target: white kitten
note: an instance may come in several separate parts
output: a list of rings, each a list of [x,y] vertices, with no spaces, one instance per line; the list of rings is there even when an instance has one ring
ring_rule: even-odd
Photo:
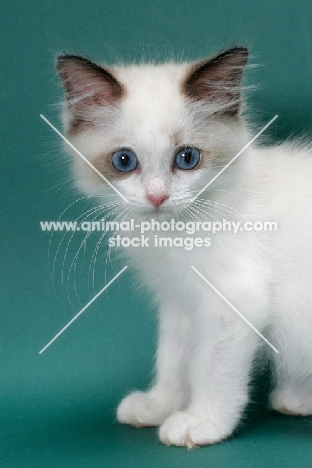
[[[103,67],[78,56],[59,56],[57,67],[64,85],[67,99],[64,108],[64,125],[67,137],[127,199],[127,204],[82,160],[73,152],[74,168],[79,186],[90,195],[106,197],[121,218],[194,221],[240,220],[277,222],[277,232],[239,230],[236,234],[223,231],[211,236],[211,247],[178,248],[128,248],[125,253],[159,303],[159,338],[156,380],[149,391],[132,393],[121,402],[117,414],[119,422],[140,426],[160,425],[159,438],[164,443],[191,447],[219,442],[230,436],[238,424],[248,401],[248,385],[256,351],[261,347],[270,354],[274,367],[275,388],[270,397],[271,406],[278,411],[299,415],[312,414],[312,311],[312,247],[312,159],[310,149],[288,144],[268,148],[251,146],[196,200],[192,199],[253,137],[241,115],[240,81],[249,54],[245,48],[237,47],[198,63],[172,63]],[[228,304],[195,273],[191,266],[195,267],[242,315],[280,351],[278,355],[232,310]],[[176,237],[177,233],[167,232],[165,237]]]

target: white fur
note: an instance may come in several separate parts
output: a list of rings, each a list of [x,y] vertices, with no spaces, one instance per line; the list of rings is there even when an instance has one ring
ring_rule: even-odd
[[[113,73],[126,89],[126,96],[116,108],[96,110],[94,127],[84,134],[72,137],[72,141],[91,161],[100,154],[121,147],[134,149],[142,169],[123,179],[112,181],[128,200],[128,204],[121,203],[120,212],[126,208],[126,216],[147,219],[158,216],[163,220],[178,216],[183,220],[216,220],[224,218],[254,221],[262,220],[277,221],[278,232],[220,232],[212,237],[212,245],[209,249],[198,248],[188,251],[179,248],[163,249],[127,249],[132,267],[138,271],[142,281],[154,294],[159,304],[159,338],[155,382],[147,392],[135,392],[122,401],[117,412],[118,421],[138,426],[160,425],[159,436],[163,443],[191,447],[219,442],[231,435],[237,426],[248,401],[250,375],[256,351],[261,347],[269,354],[274,365],[275,387],[270,400],[276,410],[303,415],[312,413],[312,312],[312,247],[312,157],[310,149],[290,144],[273,147],[251,147],[192,205],[189,200],[250,140],[251,135],[243,120],[227,117],[215,119],[213,104],[190,103],[179,89],[190,65],[169,63],[164,65],[144,65],[114,68]],[[203,168],[192,171],[171,171],[176,135],[187,145],[211,152],[212,157]],[[75,156],[75,168],[79,185],[90,194],[107,196],[107,200],[118,205],[121,201],[85,163]],[[275,354],[191,268],[195,266],[281,353]],[[170,195],[157,212],[146,196],[146,192],[161,185]]]

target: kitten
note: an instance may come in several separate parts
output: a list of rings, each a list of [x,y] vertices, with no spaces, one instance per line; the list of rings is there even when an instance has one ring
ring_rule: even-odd
[[[116,416],[120,422],[137,426],[160,426],[159,437],[164,444],[192,447],[220,442],[230,436],[238,425],[248,401],[249,382],[255,356],[260,348],[269,355],[274,369],[274,389],[270,396],[270,404],[276,411],[297,415],[312,415],[312,313],[311,309],[312,297],[312,233],[312,160],[310,148],[297,144],[285,144],[270,148],[252,144],[194,201],[196,195],[254,136],[242,116],[241,78],[249,56],[246,47],[236,47],[202,61],[191,63],[146,64],[110,67],[99,65],[79,56],[67,55],[58,58],[57,66],[66,94],[63,116],[66,137],[129,201],[124,201],[73,151],[73,167],[79,187],[89,195],[105,197],[123,219],[159,220],[206,221],[237,220],[253,222],[275,221],[278,227],[277,232],[239,229],[237,233],[221,231],[211,237],[211,247],[198,246],[190,250],[178,248],[125,248],[131,266],[139,272],[142,280],[153,293],[159,305],[159,337],[155,381],[148,391],[131,393],[119,405]],[[244,317],[278,349],[279,355],[271,349],[191,267],[195,267]],[[178,233],[167,231],[165,237],[176,237]]]

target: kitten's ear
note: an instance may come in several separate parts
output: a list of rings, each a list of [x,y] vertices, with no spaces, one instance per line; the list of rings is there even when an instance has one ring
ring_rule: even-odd
[[[235,47],[224,52],[205,61],[202,61],[193,65],[183,85],[183,90],[187,97],[197,101],[203,100],[220,105],[220,112],[235,115],[239,113],[240,103],[240,87],[243,71],[248,59],[248,49],[243,47]]]
[[[111,73],[105,69],[82,57],[71,55],[64,55],[57,58],[57,68],[65,90],[67,99],[72,106],[78,110],[82,110],[87,107],[96,105],[100,106],[113,105],[123,96],[123,87]]]

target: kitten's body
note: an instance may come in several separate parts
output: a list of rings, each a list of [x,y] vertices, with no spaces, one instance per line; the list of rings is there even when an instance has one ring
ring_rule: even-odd
[[[118,421],[135,425],[160,425],[160,439],[167,444],[194,446],[221,441],[233,432],[248,401],[248,386],[252,363],[257,349],[263,345],[271,355],[276,375],[276,387],[271,396],[271,404],[276,410],[296,414],[312,414],[312,346],[309,339],[312,333],[311,293],[312,271],[310,267],[312,260],[311,238],[312,214],[309,210],[312,197],[312,158],[309,150],[287,145],[271,148],[250,147],[194,202],[189,201],[249,142],[251,136],[239,114],[239,84],[243,67],[246,61],[246,50],[237,48],[198,64],[174,64],[121,67],[102,73],[101,68],[76,57],[62,57],[59,62],[59,69],[67,92],[68,102],[65,113],[65,127],[72,142],[128,199],[128,204],[122,202],[86,164],[77,157],[75,167],[80,187],[96,196],[107,192],[107,199],[114,202],[121,213],[127,207],[126,216],[144,219],[219,220],[224,218],[243,221],[277,221],[278,232],[219,232],[213,236],[211,248],[195,248],[189,251],[179,248],[127,248],[130,264],[139,271],[142,279],[155,295],[160,307],[160,329],[155,385],[147,392],[135,392],[123,400],[118,409]],[[181,170],[172,164],[178,147],[186,146],[198,148],[201,152],[201,163],[192,170]],[[138,168],[126,174],[112,167],[111,156],[119,148],[131,148],[139,162]],[[275,354],[258,336],[190,267],[195,267],[258,331],[264,334],[280,352]]]

